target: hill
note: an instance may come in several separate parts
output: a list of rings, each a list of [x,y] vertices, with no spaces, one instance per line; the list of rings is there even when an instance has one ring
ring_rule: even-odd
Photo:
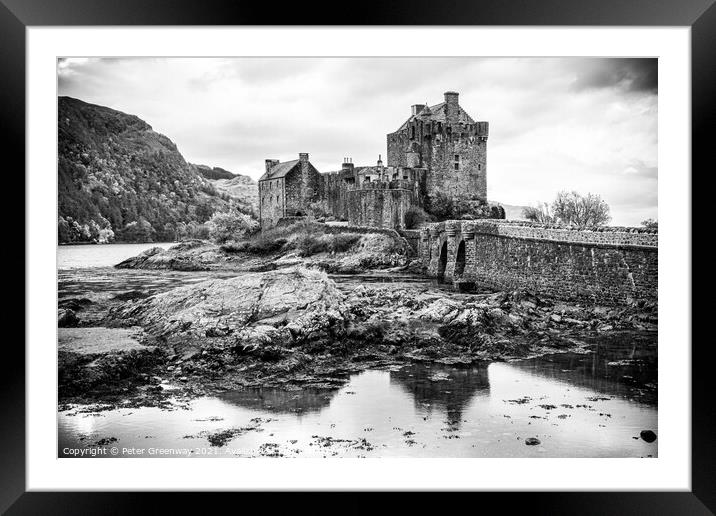
[[[505,218],[508,220],[527,220],[523,217],[522,213],[523,209],[527,207],[525,206],[515,205],[511,205],[502,203],[498,203],[505,209]]]
[[[225,169],[218,167],[210,167],[205,165],[193,164],[197,171],[213,185],[217,191],[229,197],[242,211],[258,213],[258,189],[257,182],[250,177],[245,175],[233,173]]]
[[[229,171],[219,167],[211,167],[204,165],[196,164],[192,164],[202,176],[209,180],[226,179],[233,179],[236,175]]]
[[[230,179],[222,179],[210,180],[217,191],[227,196],[246,211],[251,211],[254,213],[258,213],[259,198],[257,182],[248,176],[241,175],[237,175]]]
[[[230,196],[221,192],[192,165],[186,162],[174,143],[138,117],[105,107],[91,104],[69,97],[58,97],[58,237],[60,243],[115,240],[128,242],[167,241],[189,236],[201,236],[206,230],[204,224],[215,211],[229,208]]]

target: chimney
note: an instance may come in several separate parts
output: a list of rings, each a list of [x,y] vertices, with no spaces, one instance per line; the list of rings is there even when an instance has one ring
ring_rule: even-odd
[[[411,112],[412,116],[414,116],[420,113],[426,106],[425,104],[416,104],[411,106]]]
[[[299,161],[304,162],[308,162],[309,158],[309,154],[307,153],[299,153]]]
[[[272,168],[279,163],[279,160],[273,159],[266,159],[265,162],[265,173],[269,173],[271,169]]]
[[[351,159],[349,158],[344,158],[344,160],[342,166],[342,170],[345,171],[350,171],[354,170],[354,164],[353,164]]]
[[[382,168],[383,166],[383,162],[381,158],[381,157],[380,153],[377,162],[377,166]]]
[[[449,91],[444,93],[444,97],[446,106],[446,118],[448,123],[451,124],[457,123],[459,111],[458,97],[459,95],[457,92]]]

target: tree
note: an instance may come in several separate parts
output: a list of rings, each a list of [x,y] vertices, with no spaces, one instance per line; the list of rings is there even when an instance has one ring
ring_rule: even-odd
[[[528,220],[541,223],[552,223],[556,221],[550,210],[550,206],[546,203],[543,202],[534,207],[530,206],[524,208],[522,212],[523,217]]]
[[[552,211],[555,219],[564,224],[573,225],[580,227],[591,227],[604,225],[611,220],[609,206],[599,195],[589,193],[585,195],[581,195],[575,191],[569,192],[563,191],[558,193],[556,198],[552,205]]]
[[[110,227],[106,228],[100,229],[98,233],[97,242],[101,244],[113,242],[115,236],[113,231]]]
[[[129,222],[122,231],[122,237],[125,241],[140,242],[153,242],[155,231],[151,224],[144,217],[140,217],[138,221]]]
[[[654,219],[650,218],[641,222],[641,225],[647,229],[651,229],[658,230],[658,221]]]
[[[606,225],[611,220],[609,206],[599,195],[590,193],[582,195],[575,191],[569,192],[561,190],[557,195],[551,206],[546,203],[538,203],[536,207],[527,207],[523,209],[523,216],[529,220],[542,223],[559,223],[576,226],[582,228]]]
[[[218,243],[225,243],[226,241],[238,239],[257,230],[259,225],[258,222],[247,215],[236,211],[230,211],[228,212],[215,212],[207,223],[209,227],[209,235],[211,239]]]
[[[70,225],[61,215],[58,219],[58,241],[61,243],[72,242],[72,235]]]

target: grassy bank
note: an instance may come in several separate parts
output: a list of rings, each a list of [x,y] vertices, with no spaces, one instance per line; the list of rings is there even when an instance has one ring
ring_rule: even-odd
[[[403,239],[384,234],[372,233],[361,234],[348,231],[338,233],[330,232],[325,224],[306,222],[283,227],[278,227],[258,233],[240,241],[226,243],[220,248],[227,253],[249,253],[259,255],[266,255],[281,252],[286,253],[293,252],[302,257],[307,257],[323,253],[370,252],[380,251],[389,254],[403,254],[407,252],[406,245]]]

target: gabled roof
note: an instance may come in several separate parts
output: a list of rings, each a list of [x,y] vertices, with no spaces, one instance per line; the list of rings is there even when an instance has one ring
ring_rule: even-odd
[[[267,172],[262,175],[258,180],[261,181],[280,178],[284,177],[291,171],[299,164],[300,160],[286,161],[288,162],[279,163],[274,166]]]
[[[417,114],[413,115],[402,124],[398,130],[400,131],[406,128],[410,122],[417,119],[425,122],[429,121],[446,123],[446,103],[444,102],[435,105],[427,107]],[[459,106],[458,123],[471,124],[475,123],[462,107]]]

